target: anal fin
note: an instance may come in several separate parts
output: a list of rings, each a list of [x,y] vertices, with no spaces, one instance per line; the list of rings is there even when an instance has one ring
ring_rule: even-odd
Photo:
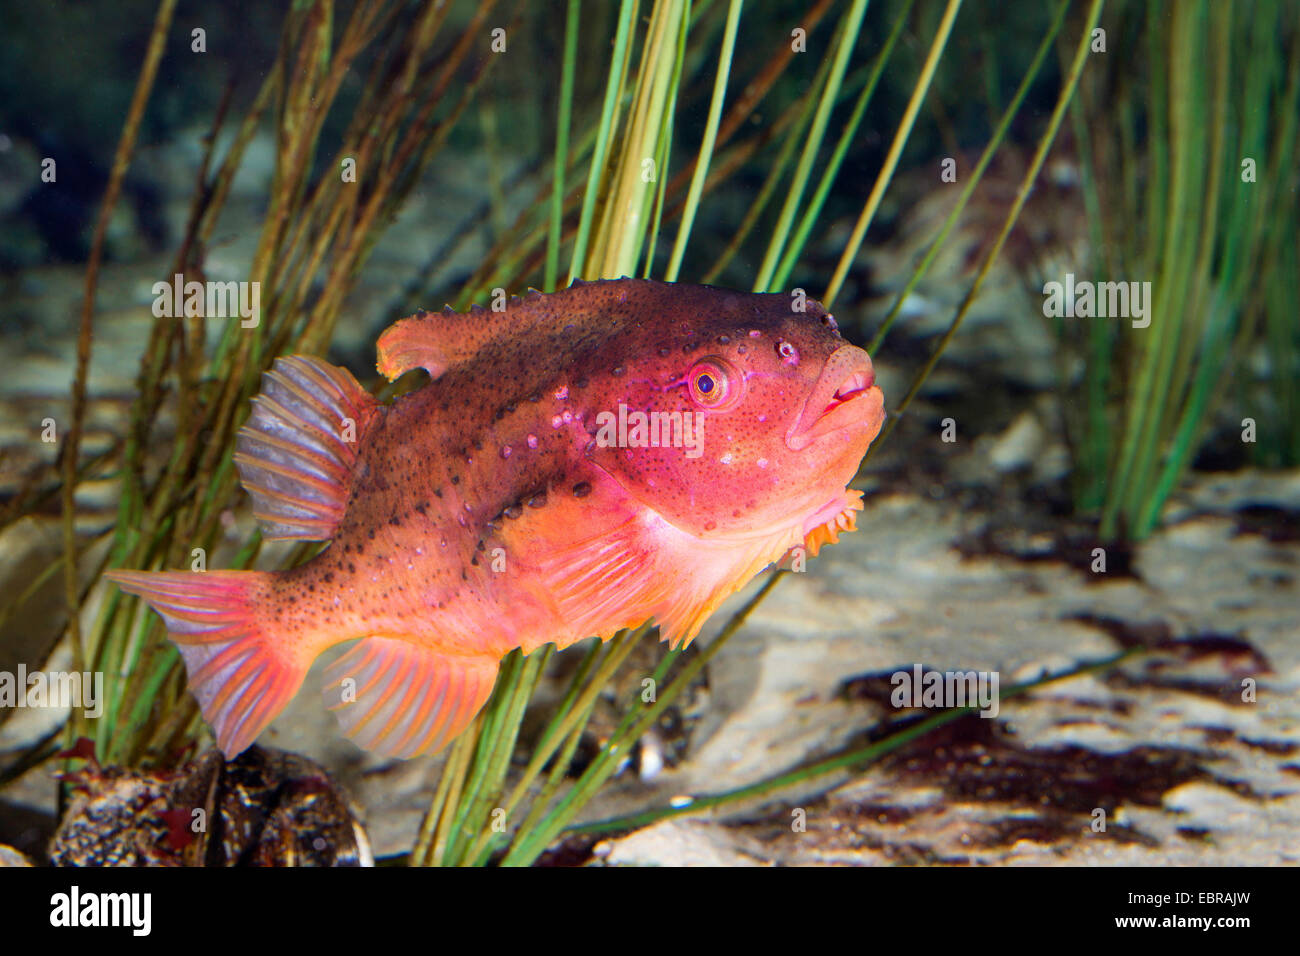
[[[488,655],[445,655],[399,638],[371,637],[359,642],[327,669],[324,693],[327,708],[335,710],[343,733],[360,746],[385,756],[408,759],[427,751],[436,752],[462,732],[488,699],[495,683],[499,660]]]
[[[332,536],[344,512],[351,490],[360,442],[372,422],[381,414],[382,407],[347,371],[309,356],[280,357],[264,375],[262,392],[254,399],[254,411],[239,433],[235,459],[244,486],[253,498],[254,510],[266,538],[300,538],[324,541]]]

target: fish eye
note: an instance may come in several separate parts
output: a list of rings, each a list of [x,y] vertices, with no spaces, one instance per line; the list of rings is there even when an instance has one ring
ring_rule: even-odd
[[[738,400],[744,380],[721,358],[709,357],[700,360],[692,366],[686,377],[686,381],[691,399],[697,405],[708,409],[715,410],[730,406]]]

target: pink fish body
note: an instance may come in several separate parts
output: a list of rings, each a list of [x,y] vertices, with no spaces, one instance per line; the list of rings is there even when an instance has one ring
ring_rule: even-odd
[[[422,313],[394,324],[378,340],[379,368],[390,380],[421,366],[433,380],[384,407],[346,371],[304,355],[277,359],[240,435],[235,459],[266,536],[330,541],[316,558],[285,572],[110,572],[107,576],[160,612],[188,667],[190,686],[226,755],[244,750],[296,694],[314,658],[336,643],[362,639],[327,669],[325,697],[350,739],[381,754],[408,757],[443,746],[464,729],[490,695],[501,658],[514,648],[562,647],[654,619],[670,642],[688,643],[719,604],[765,567],[800,545],[812,552],[852,527],[861,494],[846,488],[884,419],[883,400],[867,353],[844,342],[821,305],[778,294],[752,294],[624,278],[513,298],[502,312]]]

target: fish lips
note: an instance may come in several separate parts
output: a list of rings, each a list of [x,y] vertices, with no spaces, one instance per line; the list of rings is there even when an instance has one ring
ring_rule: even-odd
[[[884,422],[884,400],[882,391],[875,385],[874,367],[868,354],[856,346],[844,345],[832,353],[795,422],[786,435],[786,446],[793,451],[801,451],[820,438],[855,426],[868,432],[867,442],[874,440]]]

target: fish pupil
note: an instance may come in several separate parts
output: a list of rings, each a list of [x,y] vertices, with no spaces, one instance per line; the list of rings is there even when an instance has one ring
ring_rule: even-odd
[[[714,388],[714,382],[711,376],[705,374],[700,376],[697,382],[697,386],[702,393],[707,394],[711,393]]]

